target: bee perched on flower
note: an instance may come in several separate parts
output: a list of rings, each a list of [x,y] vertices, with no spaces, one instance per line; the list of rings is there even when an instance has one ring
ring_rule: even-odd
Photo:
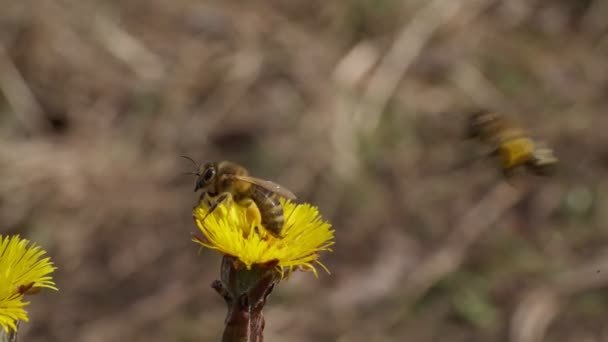
[[[215,250],[223,255],[221,267],[221,280],[217,280],[211,285],[224,299],[229,307],[222,341],[263,341],[264,320],[262,310],[268,296],[276,284],[296,270],[312,271],[317,276],[317,265],[329,273],[327,268],[318,260],[321,251],[330,251],[334,241],[334,231],[329,223],[322,219],[317,208],[307,204],[297,204],[290,201],[291,193],[272,182],[255,179],[245,175],[226,173],[226,179],[215,188],[209,189],[217,173],[208,170],[215,170],[215,163],[203,167],[203,172],[194,173],[199,177],[195,191],[202,187],[205,191],[199,203],[193,210],[194,221],[203,235],[194,235],[193,241],[204,247]],[[235,180],[239,181],[242,189],[226,186]],[[221,201],[207,201],[208,195],[222,197]]]
[[[197,237],[193,240],[204,246],[218,251],[226,255],[234,257],[249,269],[255,264],[265,264],[276,260],[278,269],[291,271],[297,268],[310,269],[316,274],[315,264],[324,267],[318,260],[318,251],[327,250],[333,243],[333,231],[330,224],[321,220],[317,209],[307,204],[297,205],[290,201],[296,197],[291,191],[274,182],[250,176],[246,168],[230,161],[210,162],[198,166],[192,158],[184,157],[192,162],[198,170],[190,173],[197,176],[194,191],[203,190],[199,202],[193,213],[196,223],[205,237]]]
[[[29,321],[24,307],[30,303],[24,301],[24,295],[37,293],[42,287],[57,290],[50,274],[56,269],[48,257],[43,258],[46,252],[39,247],[25,239],[21,239],[19,236],[5,237],[0,236],[0,332],[4,331],[7,336],[12,336],[16,334],[18,321]]]

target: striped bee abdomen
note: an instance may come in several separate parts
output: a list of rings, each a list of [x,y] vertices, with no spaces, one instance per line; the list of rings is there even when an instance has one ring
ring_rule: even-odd
[[[507,169],[526,164],[532,159],[535,147],[532,139],[521,137],[506,141],[498,147],[498,151],[502,159],[502,165],[504,169]]]
[[[262,225],[264,226],[269,233],[276,237],[281,237],[281,233],[284,225],[284,215],[282,205],[280,204],[278,196],[274,193],[258,186],[254,186],[251,198],[255,202],[260,212]]]

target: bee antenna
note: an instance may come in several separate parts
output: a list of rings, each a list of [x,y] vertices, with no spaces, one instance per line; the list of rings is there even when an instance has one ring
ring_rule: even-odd
[[[179,156],[190,161],[194,166],[198,171],[198,169],[200,165],[201,164],[198,164],[194,161],[195,160],[187,156]]]
[[[179,156],[190,161],[194,166],[194,170],[196,170],[196,172],[184,172],[185,175],[192,175],[199,176],[198,171],[200,164],[198,164],[191,158],[187,156]]]
[[[196,162],[190,157],[189,156],[181,155],[183,156],[179,156],[188,160],[196,167],[198,166]]]

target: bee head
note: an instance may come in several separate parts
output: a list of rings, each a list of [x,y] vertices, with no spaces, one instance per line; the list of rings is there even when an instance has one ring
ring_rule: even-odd
[[[489,123],[494,120],[495,120],[496,116],[490,112],[482,109],[483,110],[477,110],[471,113],[470,112],[466,135],[467,138],[475,138],[481,135],[484,128]]]
[[[206,189],[216,182],[215,181],[217,173],[217,163],[213,162],[209,162],[211,163],[206,163],[200,167],[197,173],[198,177],[196,181],[194,192],[198,191],[200,189]]]

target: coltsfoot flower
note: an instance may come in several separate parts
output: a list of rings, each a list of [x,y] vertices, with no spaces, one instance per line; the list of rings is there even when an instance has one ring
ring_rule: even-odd
[[[285,220],[281,238],[276,238],[265,231],[259,220],[259,214],[256,207],[245,208],[229,201],[226,205],[221,205],[205,218],[208,212],[208,208],[203,202],[193,210],[194,220],[205,237],[194,236],[193,241],[203,246],[217,251],[222,254],[231,256],[239,260],[247,269],[251,269],[252,265],[260,265],[275,262],[281,273],[286,269],[288,274],[297,269],[310,270],[317,276],[316,265],[329,272],[325,266],[318,260],[320,251],[331,251],[330,247],[334,244],[334,231],[329,223],[322,220],[317,208],[307,204],[297,204],[281,199],[284,211]]]
[[[24,294],[34,293],[42,288],[48,288],[57,290],[50,274],[56,269],[48,257],[42,258],[47,253],[39,247],[25,239],[21,239],[19,236],[5,237],[0,236],[0,326],[6,333],[16,330],[16,322],[20,320],[28,321],[27,313],[23,307],[30,303],[23,301]]]

